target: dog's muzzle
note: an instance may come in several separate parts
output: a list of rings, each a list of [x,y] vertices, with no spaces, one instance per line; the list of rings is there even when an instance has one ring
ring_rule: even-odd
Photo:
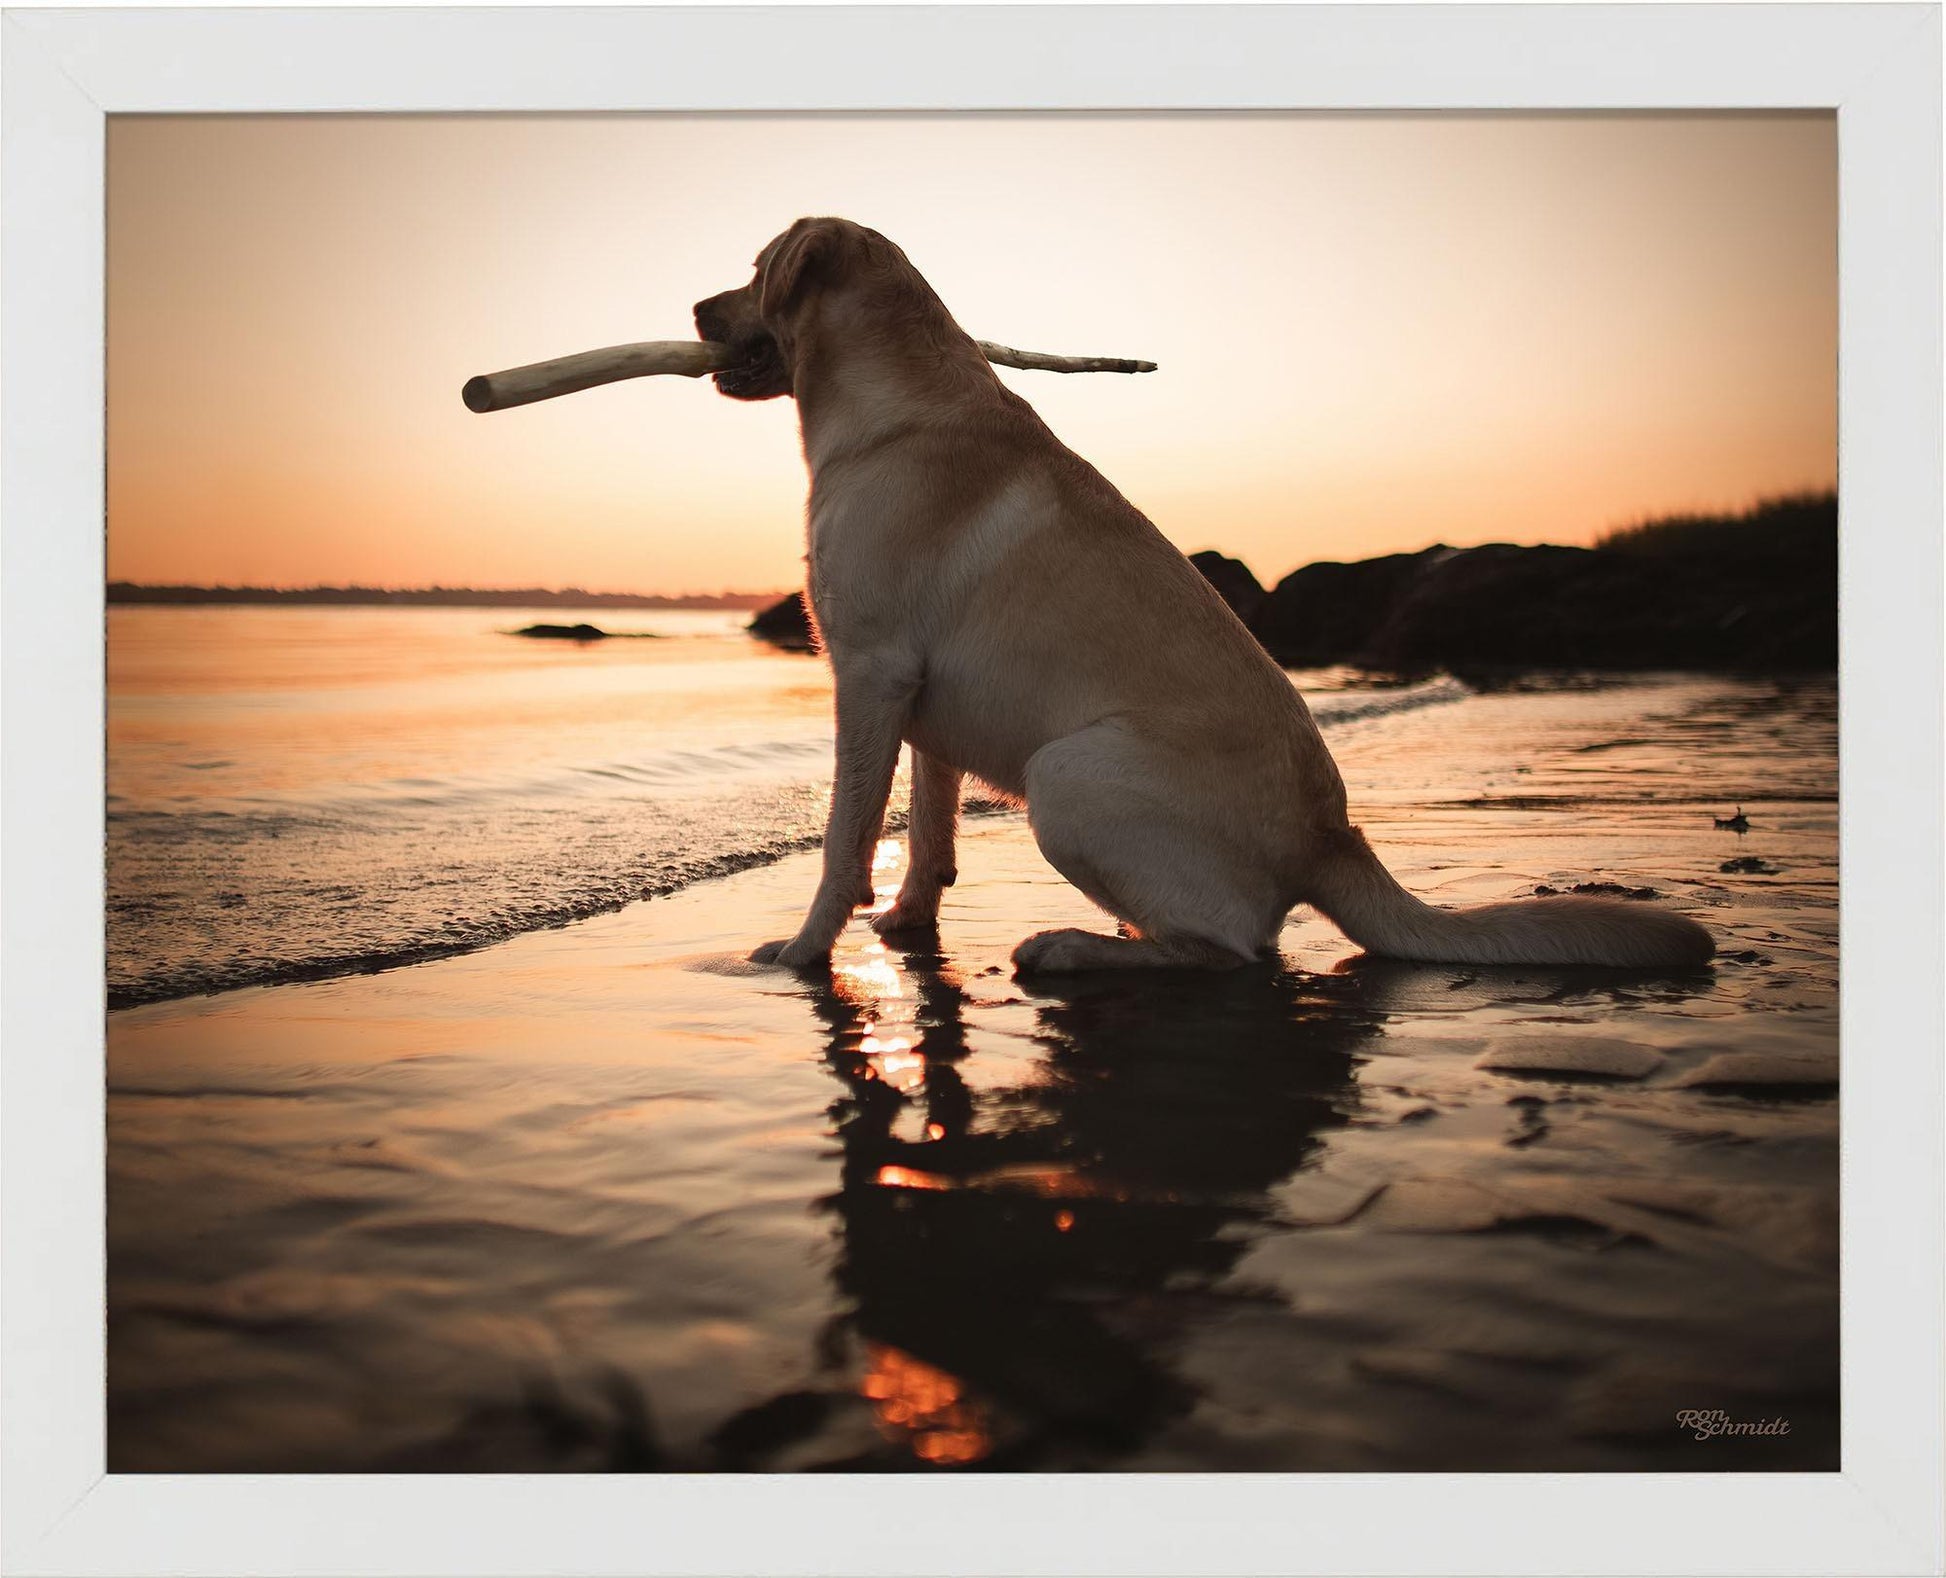
[[[700,338],[729,346],[737,355],[736,365],[712,375],[719,392],[738,399],[764,399],[791,392],[789,378],[778,343],[745,311],[726,311],[723,296],[696,303],[694,318]]]
[[[765,398],[788,392],[789,382],[777,342],[769,335],[760,335],[727,342],[739,353],[739,361],[735,366],[712,375],[719,392],[734,398]]]

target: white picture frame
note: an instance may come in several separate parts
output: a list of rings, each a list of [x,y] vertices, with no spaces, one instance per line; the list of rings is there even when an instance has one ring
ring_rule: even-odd
[[[7,10],[4,17],[3,431],[4,780],[0,1122],[4,1192],[4,1570],[10,1574],[1615,1573],[1912,1573],[1942,1570],[1942,1152],[1940,10],[1936,4],[1521,5]],[[1843,1467],[1837,1474],[847,1476],[132,1476],[103,1472],[102,461],[105,117],[126,112],[1012,109],[1735,109],[1829,107],[1838,117],[1841,228]]]

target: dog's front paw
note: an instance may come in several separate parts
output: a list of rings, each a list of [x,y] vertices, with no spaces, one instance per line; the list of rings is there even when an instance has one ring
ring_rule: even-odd
[[[750,962],[767,965],[772,964],[791,969],[803,969],[828,962],[830,951],[828,946],[821,949],[799,937],[766,943],[754,950],[750,956]]]
[[[904,933],[936,930],[938,923],[939,895],[909,894],[902,892],[891,908],[871,920],[872,928],[882,936]]]

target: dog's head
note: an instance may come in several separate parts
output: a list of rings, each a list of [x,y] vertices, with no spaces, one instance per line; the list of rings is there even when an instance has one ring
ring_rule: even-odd
[[[803,335],[821,305],[857,275],[875,248],[898,252],[883,237],[850,221],[836,218],[803,218],[766,245],[755,260],[755,275],[749,284],[696,303],[692,311],[701,338],[725,344],[740,355],[736,366],[713,375],[719,391],[732,398],[755,401],[794,394],[792,370]]]

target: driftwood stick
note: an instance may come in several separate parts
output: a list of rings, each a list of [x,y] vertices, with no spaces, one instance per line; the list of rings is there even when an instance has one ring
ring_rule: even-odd
[[[462,400],[471,411],[483,413],[553,398],[611,382],[652,375],[698,377],[733,366],[737,360],[728,347],[705,341],[650,341],[604,348],[470,378],[462,388]]]
[[[650,341],[604,348],[470,378],[462,388],[462,399],[469,409],[479,414],[554,398],[611,382],[656,375],[699,377],[737,365],[735,356],[728,347],[708,341]],[[1156,370],[1153,362],[1117,358],[1061,356],[1015,349],[980,340],[978,346],[990,363],[1019,369],[1064,372],[1140,373]]]
[[[1157,364],[1151,361],[1091,356],[1067,356],[1014,349],[994,342],[976,341],[978,347],[990,363],[1022,370],[1035,370],[1062,373],[1110,373],[1133,374],[1156,371]]]

